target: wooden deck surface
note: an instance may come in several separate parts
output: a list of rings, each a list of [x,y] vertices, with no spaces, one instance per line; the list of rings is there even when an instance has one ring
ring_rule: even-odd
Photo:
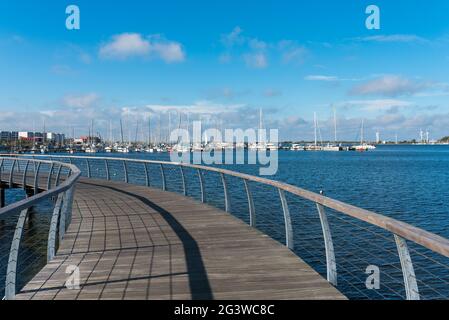
[[[81,179],[77,186],[73,212],[73,220],[54,260],[41,270],[17,295],[17,299],[260,299],[346,299],[343,295],[287,248],[225,212],[177,194],[118,182],[87,179]],[[72,265],[80,268],[80,289],[67,289],[65,285],[68,275],[65,270]]]

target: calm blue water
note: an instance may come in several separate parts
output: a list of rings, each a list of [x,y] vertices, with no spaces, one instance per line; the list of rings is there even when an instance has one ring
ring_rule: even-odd
[[[301,152],[279,151],[279,169],[276,175],[267,178],[281,181],[316,192],[323,190],[327,196],[407,222],[443,236],[449,238],[449,169],[449,146],[422,146],[402,145],[394,146],[386,145],[378,147],[375,151],[362,153],[356,152]],[[169,161],[169,154],[130,153],[125,155],[119,154],[98,154],[98,156],[107,156]],[[259,167],[254,165],[223,165],[225,168],[254,175],[259,175]]]
[[[279,172],[270,178],[288,183],[316,192],[323,190],[327,196],[404,221],[449,239],[449,146],[402,146],[379,146],[377,150],[365,153],[349,152],[301,152],[279,151]],[[338,288],[351,298],[399,299],[404,297],[402,274],[392,235],[327,209],[330,226],[334,240],[338,273]],[[325,277],[326,273],[325,255],[320,223],[315,205],[287,194],[294,228],[295,252]],[[448,260],[409,243],[422,298],[432,299],[449,297],[449,281]],[[277,191],[269,187],[252,184],[257,216],[257,228],[283,243],[285,236],[282,211]],[[229,179],[232,213],[248,223],[248,211],[245,192],[241,181],[233,178]],[[207,202],[223,208],[222,186],[218,175],[205,174]],[[367,265],[379,266],[381,274],[381,290],[368,290],[365,285]],[[179,173],[176,168],[166,168],[168,190],[181,191]],[[186,172],[188,194],[199,199],[199,190],[196,172]],[[169,154],[143,154],[113,154],[108,156],[158,160],[169,160]],[[130,182],[144,184],[141,165],[129,165]],[[259,167],[246,165],[225,165],[227,169],[258,175]],[[160,168],[149,165],[148,168],[151,186],[160,187]],[[110,172],[113,179],[123,179],[122,163],[111,164]],[[91,163],[93,176],[104,177],[105,173],[102,161]],[[86,166],[84,162],[75,163],[86,173]]]

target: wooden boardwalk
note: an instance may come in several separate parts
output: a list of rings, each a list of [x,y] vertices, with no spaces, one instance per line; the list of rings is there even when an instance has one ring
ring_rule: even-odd
[[[248,226],[236,218],[220,210],[174,193],[111,181],[81,179],[77,186],[73,212],[73,220],[54,260],[42,269],[17,295],[17,299],[215,299],[346,299],[342,294],[288,249],[255,229]],[[80,289],[68,289],[64,286],[68,276],[66,269],[70,265],[80,267]]]

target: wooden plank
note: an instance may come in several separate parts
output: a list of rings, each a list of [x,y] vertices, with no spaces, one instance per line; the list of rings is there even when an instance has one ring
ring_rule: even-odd
[[[174,193],[117,182],[81,179],[77,185],[72,222],[54,260],[42,269],[17,295],[17,299],[81,299],[263,299],[346,299],[343,295],[303,261],[282,245],[223,211]],[[64,287],[67,279],[66,268],[71,265],[79,266],[81,286],[79,290],[71,290]]]

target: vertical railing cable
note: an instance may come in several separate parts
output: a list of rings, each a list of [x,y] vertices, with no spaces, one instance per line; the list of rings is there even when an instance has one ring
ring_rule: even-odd
[[[337,268],[334,249],[333,241],[331,232],[324,206],[320,204],[316,203],[322,229],[323,236],[325,247],[326,260],[327,272],[327,279],[332,285],[337,286]],[[323,192],[320,193],[323,194]]]
[[[167,190],[166,183],[166,178],[164,170],[164,167],[161,163],[160,166],[161,175],[162,183],[162,190],[165,191]]]
[[[245,179],[243,179],[244,184],[247,196],[248,201],[249,215],[250,221],[250,225],[251,227],[255,227],[256,225],[256,215],[254,203],[252,194],[249,183],[250,182]]]
[[[286,240],[286,246],[291,250],[295,249],[294,248],[293,236],[293,232],[291,220],[290,213],[287,201],[285,195],[284,190],[278,188],[280,198],[282,206],[284,217],[285,230],[286,236],[285,234]]]
[[[6,275],[5,296],[5,300],[11,300],[15,298],[16,292],[17,269],[18,257],[23,231],[24,226],[28,213],[28,209],[23,209],[20,213],[16,226],[13,239],[11,245],[8,262]]]
[[[203,175],[201,169],[197,169],[197,173],[198,173],[200,187],[201,197],[201,202],[204,203],[206,202],[206,197],[204,187],[204,182]]]
[[[221,178],[223,187],[224,197],[225,207],[225,211],[229,213],[231,211],[229,194],[226,180],[225,175],[222,173],[220,173]]]
[[[49,234],[48,233],[47,252],[47,262],[49,262],[53,259],[55,255],[56,235],[59,217],[60,217],[61,209],[64,196],[64,194],[60,193],[57,198],[57,199],[53,212],[51,220]]]
[[[407,300],[420,300],[420,296],[417,283],[414,269],[410,254],[407,245],[406,240],[396,235],[394,235],[395,240],[399,256],[402,269]]]
[[[39,183],[38,178],[39,180],[39,173],[41,164],[42,163],[38,162],[35,169],[34,178],[34,194],[37,194],[39,190]]]
[[[180,171],[182,184],[183,194],[185,196],[187,196],[187,191],[185,175],[183,166],[180,166]]]

